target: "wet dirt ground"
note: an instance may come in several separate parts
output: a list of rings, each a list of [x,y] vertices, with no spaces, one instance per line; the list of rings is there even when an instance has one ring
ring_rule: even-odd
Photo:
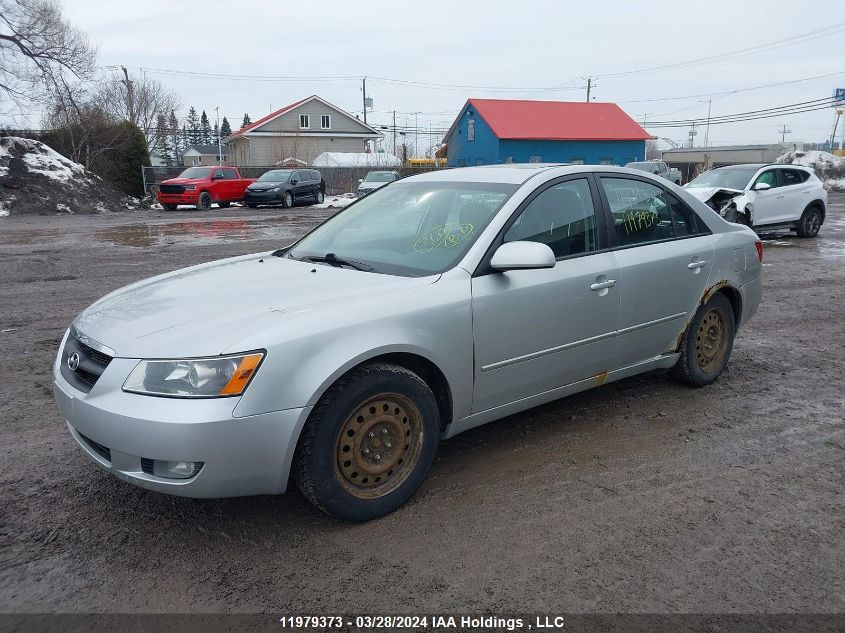
[[[70,437],[52,399],[50,369],[62,333],[76,313],[105,293],[140,278],[203,261],[280,247],[332,212],[307,209],[237,210],[74,217],[0,218],[0,347],[3,361],[0,406],[0,611],[35,612],[447,612],[841,612],[845,606],[845,195],[832,195],[829,217],[817,240],[801,240],[789,234],[766,235],[764,303],[755,319],[740,332],[727,371],[715,385],[695,391],[654,374],[621,381],[475,429],[444,443],[429,479],[408,505],[386,518],[362,526],[325,518],[294,491],[283,496],[220,500],[192,500],[165,496],[125,484],[92,465]]]

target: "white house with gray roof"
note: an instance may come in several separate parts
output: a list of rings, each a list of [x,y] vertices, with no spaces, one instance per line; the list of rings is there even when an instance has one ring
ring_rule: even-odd
[[[366,151],[368,142],[383,138],[382,134],[362,121],[319,97],[314,95],[278,110],[240,129],[225,139],[229,149],[230,159],[233,164],[245,166],[269,166],[294,163],[311,164],[316,157],[325,152],[339,152],[358,153]]]

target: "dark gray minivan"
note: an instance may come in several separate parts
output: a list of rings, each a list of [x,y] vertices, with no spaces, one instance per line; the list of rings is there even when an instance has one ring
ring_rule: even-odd
[[[277,169],[268,171],[247,187],[244,199],[247,206],[254,209],[260,205],[273,205],[280,204],[286,208],[290,208],[299,203],[305,202],[321,204],[324,200],[325,183],[319,171],[311,169]]]

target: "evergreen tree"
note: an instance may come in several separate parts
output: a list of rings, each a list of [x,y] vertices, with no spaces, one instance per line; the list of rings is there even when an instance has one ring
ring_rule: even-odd
[[[163,161],[165,165],[170,166],[172,161],[170,138],[167,121],[163,112],[159,112],[157,116],[156,130],[155,134],[156,152],[157,157]]]
[[[199,137],[200,139],[199,143],[203,145],[208,145],[212,144],[212,134],[210,124],[205,110],[203,110],[201,114],[200,123],[200,132]]]
[[[200,144],[200,121],[195,108],[191,106],[186,117],[187,137],[185,141],[186,145],[188,146]]]
[[[243,120],[241,128],[245,127],[251,123],[251,120],[248,114],[249,113],[245,113],[243,119]]]
[[[171,137],[170,141],[173,163],[179,166],[182,149],[180,145],[181,141],[180,136],[179,124],[174,111],[172,109],[167,124]]]
[[[223,120],[220,127],[220,134],[223,139],[231,135],[232,133],[231,127],[226,117],[224,116]]]

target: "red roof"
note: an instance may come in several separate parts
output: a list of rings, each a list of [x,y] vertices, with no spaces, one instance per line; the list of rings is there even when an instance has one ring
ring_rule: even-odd
[[[501,139],[561,140],[646,140],[653,137],[614,103],[598,103],[484,99],[471,99],[467,101],[492,129],[496,136]]]
[[[314,96],[306,98],[282,108],[275,111],[233,132],[228,138],[240,135],[241,134],[265,123],[270,120],[275,118],[312,98]]]

